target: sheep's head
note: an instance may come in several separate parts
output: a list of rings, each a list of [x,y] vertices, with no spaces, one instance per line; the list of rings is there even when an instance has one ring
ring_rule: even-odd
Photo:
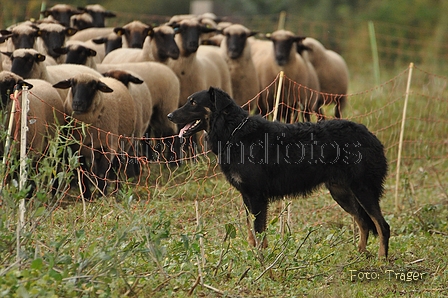
[[[29,22],[25,22],[14,27],[10,30],[0,30],[0,34],[6,38],[6,39],[10,38],[14,46],[14,49],[25,48],[34,48],[36,38],[38,35],[38,27],[33,24]]]
[[[46,58],[46,56],[41,54],[33,49],[18,49],[13,52],[2,52],[10,57],[11,61],[11,72],[15,73],[22,77],[26,79],[29,78],[40,78],[42,75],[40,67],[36,67],[37,64],[43,62]]]
[[[240,57],[243,52],[246,45],[247,38],[256,34],[256,32],[252,31],[245,27],[239,24],[234,24],[227,27],[222,30],[222,34],[226,37],[227,49],[227,53],[228,57],[232,59],[236,59]]]
[[[114,28],[114,32],[120,36],[124,36],[129,48],[142,48],[145,39],[148,35],[152,27],[143,23],[139,21],[134,21],[129,23],[122,27],[118,27]]]
[[[113,90],[104,83],[95,77],[91,75],[87,74],[81,74],[72,78],[65,80],[59,82],[53,85],[54,88],[66,89],[71,88],[70,92],[72,99],[72,109],[75,114],[80,114],[88,112],[97,95],[98,92],[102,92],[107,93],[113,92]]]
[[[287,64],[292,53],[296,54],[296,50],[297,49],[293,48],[294,43],[302,42],[301,41],[306,38],[304,37],[294,35],[291,31],[282,30],[278,30],[266,37],[273,42],[275,57],[278,65],[283,66]]]
[[[88,14],[92,17],[92,27],[105,27],[105,18],[117,17],[116,16],[116,14],[112,12],[107,10],[102,6],[98,4],[94,4],[92,5],[88,5],[85,7],[78,7],[79,10],[83,11]]]
[[[56,20],[61,24],[65,26],[69,26],[70,24],[70,18],[74,15],[83,13],[83,11],[79,10],[72,6],[67,4],[57,4],[55,5],[49,9],[40,12],[44,17],[48,17],[50,16],[55,20]]]
[[[156,56],[156,60],[161,62],[165,62],[169,58],[178,59],[179,55],[179,49],[174,39],[175,33],[174,29],[171,27],[166,25],[162,25],[154,28],[150,30],[149,35],[154,42],[156,50],[153,50],[153,55]]]
[[[200,23],[195,17],[190,19],[185,19],[178,22],[171,22],[169,25],[173,27],[177,36],[177,42],[180,48],[181,56],[188,56],[196,52],[198,48],[201,41],[201,34],[208,33],[216,31],[216,28],[209,27]]]
[[[0,96],[1,94],[0,110],[3,110],[7,105],[10,99],[9,100],[10,93],[11,95],[14,91],[15,86],[16,87],[20,90],[23,85],[28,86],[28,89],[31,89],[33,86],[25,81],[19,76],[11,72],[7,71],[3,71],[1,72],[0,73]]]

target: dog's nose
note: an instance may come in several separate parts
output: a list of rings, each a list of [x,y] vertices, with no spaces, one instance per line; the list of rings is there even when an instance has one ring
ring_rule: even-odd
[[[169,113],[167,116],[168,119],[171,120],[172,120],[173,115],[171,114],[173,113]]]

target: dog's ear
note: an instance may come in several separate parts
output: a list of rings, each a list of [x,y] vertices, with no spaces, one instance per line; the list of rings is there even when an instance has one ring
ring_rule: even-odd
[[[233,101],[228,94],[218,88],[210,87],[208,93],[209,91],[211,101],[214,103],[216,111],[221,111],[233,103]]]

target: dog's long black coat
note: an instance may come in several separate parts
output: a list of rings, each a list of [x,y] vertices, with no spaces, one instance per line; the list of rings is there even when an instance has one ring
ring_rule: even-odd
[[[241,192],[244,202],[251,213],[255,216],[254,227],[255,232],[259,233],[265,230],[268,204],[270,200],[274,200],[287,195],[306,195],[324,183],[332,196],[344,210],[353,215],[360,229],[359,251],[365,251],[369,230],[379,234],[380,240],[379,256],[387,256],[390,231],[389,226],[382,215],[379,203],[383,190],[383,185],[387,172],[387,162],[381,142],[363,125],[344,120],[332,120],[315,123],[305,123],[287,124],[269,121],[259,116],[248,116],[247,112],[238,106],[234,102],[223,90],[212,88],[190,95],[188,102],[182,107],[168,115],[169,119],[178,124],[186,125],[181,131],[180,136],[189,136],[200,130],[206,130],[208,134],[208,143],[214,153],[218,155],[220,166],[228,181]],[[254,237],[249,234],[250,240],[255,243]]]

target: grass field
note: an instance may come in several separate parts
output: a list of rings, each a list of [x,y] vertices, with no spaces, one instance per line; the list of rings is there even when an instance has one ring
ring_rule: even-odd
[[[12,183],[3,190],[0,211],[0,297],[242,297],[448,297],[448,280],[446,250],[448,246],[448,122],[447,79],[428,74],[416,69],[408,109],[399,186],[400,211],[395,209],[395,177],[399,135],[408,72],[400,73],[382,85],[373,87],[367,82],[355,80],[351,87],[350,103],[343,116],[366,125],[384,142],[390,165],[390,171],[381,205],[386,219],[391,226],[390,255],[388,260],[377,260],[378,238],[369,238],[368,254],[357,253],[357,235],[352,218],[335,203],[324,188],[307,198],[286,198],[283,204],[271,204],[267,234],[269,248],[261,250],[248,245],[244,208],[239,193],[231,188],[220,173],[214,156],[202,157],[197,161],[169,171],[163,166],[151,165],[150,177],[144,178],[140,184],[126,183],[112,196],[89,202],[74,199],[76,187],[70,191],[71,195],[51,200],[44,190],[27,203],[26,226],[20,239],[21,260],[16,261],[17,245],[16,237],[18,202],[23,196]],[[288,221],[287,208],[291,213]]]

